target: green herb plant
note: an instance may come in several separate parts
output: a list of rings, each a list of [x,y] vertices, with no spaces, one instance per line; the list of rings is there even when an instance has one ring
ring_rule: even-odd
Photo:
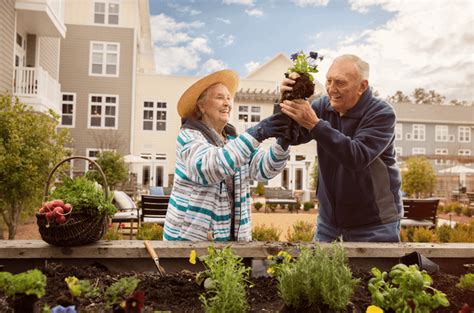
[[[15,295],[23,294],[26,295],[34,295],[38,298],[44,297],[45,293],[46,281],[46,277],[41,271],[37,269],[33,269],[25,272],[14,275],[8,272],[0,272],[0,291],[4,292],[6,296],[11,297],[15,297]]]
[[[59,186],[51,193],[50,198],[53,199],[61,199],[66,203],[70,203],[73,208],[72,214],[79,213],[83,213],[95,216],[96,215],[106,215],[111,216],[116,213],[117,209],[112,203],[113,194],[109,195],[108,199],[105,199],[104,192],[102,188],[96,182],[89,180],[84,177],[77,177],[73,179],[66,177],[63,182],[63,184]]]
[[[315,63],[319,60],[320,61],[324,60],[322,56],[318,56],[318,53],[311,51],[308,56],[302,51],[297,52],[291,55],[291,59],[293,60],[293,66],[289,68],[287,74],[295,72],[299,74],[307,74],[307,75],[311,81],[315,81],[313,77],[310,73],[316,73],[319,71],[317,67],[319,66]]]
[[[462,275],[460,278],[459,283],[456,284],[456,287],[462,289],[470,290],[474,290],[474,273],[467,273],[469,274]]]
[[[125,307],[125,300],[134,292],[137,287],[140,280],[134,277],[124,277],[119,280],[108,287],[105,292],[106,306],[110,307],[115,304],[118,304]]]
[[[317,243],[312,250],[306,247],[301,247],[299,256],[293,261],[287,252],[281,252],[276,256],[269,256],[270,260],[273,261],[267,272],[273,275],[278,280],[278,289],[281,296],[286,305],[298,311],[304,311],[310,308],[320,308],[326,306],[332,311],[344,309],[346,308],[353,294],[355,285],[360,281],[352,278],[352,273],[347,262],[347,257],[344,249],[340,243],[333,243],[328,251],[325,250]]]
[[[372,299],[372,304],[379,306],[385,310],[392,309],[397,313],[414,312],[421,313],[430,312],[440,306],[449,307],[449,301],[444,293],[432,287],[432,278],[424,270],[420,271],[417,265],[412,265],[398,264],[393,266],[389,274],[386,272],[381,272],[378,268],[374,267],[371,271],[374,276],[369,281],[368,286]]]
[[[72,276],[65,278],[65,282],[67,283],[70,293],[73,297],[77,297],[96,298],[100,295],[100,289],[98,288],[94,288],[90,282],[89,280],[80,280],[76,277]]]
[[[247,311],[249,307],[246,297],[246,288],[250,272],[250,268],[244,266],[242,259],[234,255],[230,247],[226,247],[223,249],[215,249],[212,245],[208,247],[208,255],[198,257],[203,263],[206,269],[204,273],[198,274],[196,278],[199,284],[199,279],[205,279],[204,284],[207,291],[199,296],[204,306],[206,312],[218,313],[223,312],[238,313]]]

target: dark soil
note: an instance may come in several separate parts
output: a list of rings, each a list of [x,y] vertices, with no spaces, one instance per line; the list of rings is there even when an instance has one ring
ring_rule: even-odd
[[[38,301],[37,307],[42,308],[46,302],[51,308],[58,304],[65,305],[74,304],[79,312],[112,312],[104,307],[104,301],[102,297],[92,300],[82,299],[71,300],[64,278],[70,276],[75,276],[80,279],[88,279],[103,291],[114,282],[123,277],[135,275],[140,279],[138,289],[143,290],[145,294],[145,306],[143,312],[153,312],[153,310],[179,312],[204,312],[198,296],[205,291],[194,282],[195,274],[186,270],[175,274],[170,273],[161,278],[157,272],[142,272],[114,273],[110,272],[100,264],[94,266],[80,267],[65,266],[60,264],[50,264],[46,267],[41,269],[47,277],[47,286],[46,295]],[[297,312],[285,307],[283,302],[279,297],[276,282],[273,278],[266,277],[252,278],[254,287],[248,289],[248,300],[251,307],[251,312]],[[446,293],[451,305],[449,308],[437,309],[432,312],[458,312],[465,302],[474,307],[474,291],[464,291],[455,287],[459,277],[441,273],[431,274],[434,282],[433,287]],[[367,283],[371,276],[368,272],[355,270],[354,276],[361,278],[361,283],[356,287],[352,302],[352,306],[348,306],[347,312],[364,312],[370,304],[370,295],[366,287]],[[12,312],[8,305],[4,295],[0,295],[0,312]],[[322,312],[331,312],[323,308]],[[310,308],[304,312],[311,312]]]
[[[281,102],[285,100],[307,99],[314,94],[315,84],[311,80],[308,74],[304,73],[300,73],[300,77],[295,80],[295,84],[291,87],[293,87],[292,91],[285,91],[282,96]],[[288,75],[286,72],[285,76],[288,77]]]

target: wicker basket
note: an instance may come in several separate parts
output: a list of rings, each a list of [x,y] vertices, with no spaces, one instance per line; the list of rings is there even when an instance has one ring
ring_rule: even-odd
[[[102,238],[106,230],[107,224],[107,215],[92,215],[80,213],[74,213],[74,207],[72,212],[69,216],[64,224],[51,223],[47,221],[45,214],[36,213],[36,216],[40,234],[43,240],[48,243],[55,246],[78,246],[83,245],[97,241]],[[93,164],[99,171],[104,181],[104,190],[105,198],[108,199],[108,187],[105,175],[100,167],[95,161],[83,156],[72,156],[63,160],[56,165],[50,173],[44,191],[44,199],[46,202],[49,191],[50,182],[55,171],[64,163],[73,159],[83,159]]]

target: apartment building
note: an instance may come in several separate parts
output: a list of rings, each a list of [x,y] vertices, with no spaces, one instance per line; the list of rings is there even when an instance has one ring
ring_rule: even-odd
[[[0,4],[0,93],[8,93],[17,97],[24,103],[32,106],[35,111],[45,112],[51,109],[57,113],[61,112],[59,104],[60,100],[59,67],[60,48],[61,40],[66,36],[66,27],[64,21],[64,0],[2,0]]]
[[[61,86],[61,127],[69,128],[74,141],[72,154],[83,155],[95,159],[100,151],[113,150],[125,155],[130,153],[133,140],[133,119],[135,100],[136,72],[154,69],[149,22],[148,2],[144,0],[86,0],[82,1],[67,1],[64,20],[68,31],[66,38],[62,39],[61,45],[59,79]],[[87,170],[90,164],[81,160],[74,160],[74,172],[81,173]]]

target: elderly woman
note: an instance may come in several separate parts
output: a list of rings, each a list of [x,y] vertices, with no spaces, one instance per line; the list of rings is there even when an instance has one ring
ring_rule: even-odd
[[[239,82],[238,74],[230,70],[223,70],[211,74],[199,80],[185,91],[178,102],[178,112],[184,121],[177,138],[176,165],[174,183],[167,212],[164,228],[164,240],[186,240],[247,241],[251,240],[250,193],[250,180],[266,181],[274,177],[284,169],[289,154],[288,143],[282,137],[288,128],[284,119],[279,115],[273,115],[263,120],[256,126],[237,136],[234,126],[229,124],[233,101]],[[271,137],[279,138],[266,152],[260,148],[260,142]]]

